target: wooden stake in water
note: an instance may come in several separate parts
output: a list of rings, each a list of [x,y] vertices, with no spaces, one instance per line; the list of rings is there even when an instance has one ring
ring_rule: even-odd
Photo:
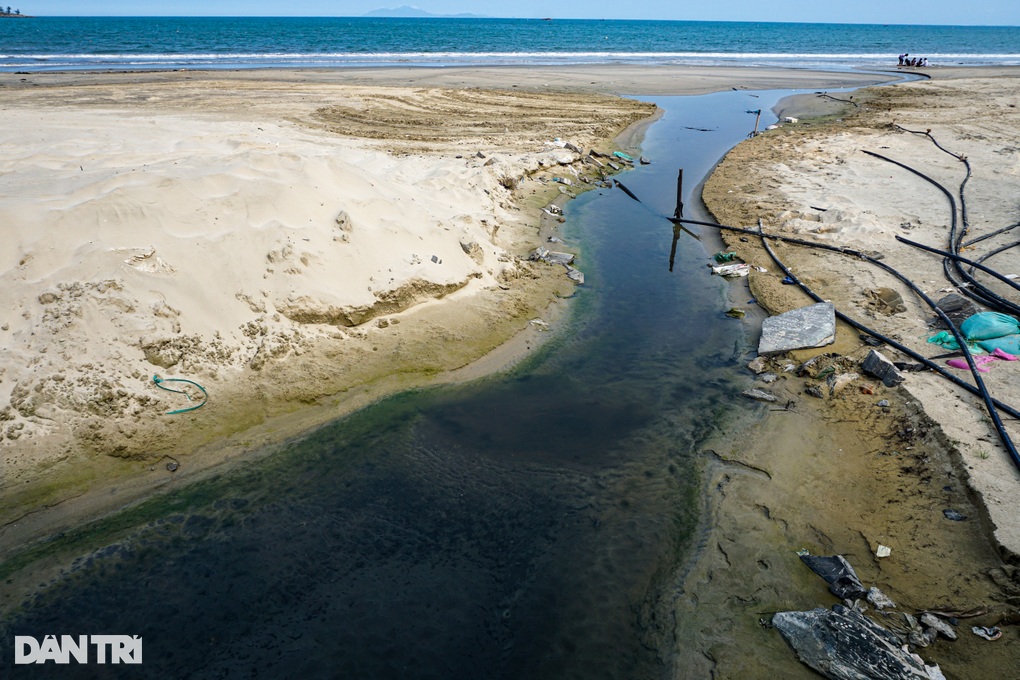
[[[683,168],[680,168],[679,171],[677,183],[676,206],[674,214],[675,219],[683,217],[683,203],[682,199],[683,179]]]
[[[761,109],[756,110],[748,110],[747,113],[752,113],[756,114],[756,119],[754,129],[748,136],[749,138],[757,135],[759,126],[761,113]]]

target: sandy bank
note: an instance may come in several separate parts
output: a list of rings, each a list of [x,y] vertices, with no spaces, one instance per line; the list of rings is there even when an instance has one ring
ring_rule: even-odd
[[[397,390],[434,381],[514,337],[571,285],[560,268],[526,262],[522,257],[539,242],[540,207],[563,189],[548,179],[589,175],[578,154],[549,143],[559,137],[584,149],[608,146],[615,135],[650,114],[653,107],[599,93],[696,93],[726,87],[824,87],[876,80],[870,76],[755,71],[605,66],[555,69],[383,69],[344,71],[183,72],[0,75],[0,106],[6,118],[0,167],[7,185],[0,207],[10,245],[0,262],[0,333],[8,350],[0,363],[0,477],[3,485],[0,542],[9,547],[127,502],[155,488],[177,484],[222,461],[243,456]],[[193,388],[189,398],[157,388],[152,375],[196,381],[211,394],[207,405],[192,413],[165,415],[202,398]],[[516,342],[525,349],[539,332],[532,328]],[[504,360],[489,360],[482,371],[498,368]]]
[[[713,672],[716,677],[752,677],[754,668],[768,667],[784,677],[814,677],[798,665],[778,634],[758,624],[779,610],[826,606],[833,601],[822,582],[799,563],[795,550],[846,555],[867,585],[877,585],[910,614],[931,610],[984,613],[960,620],[961,640],[919,651],[925,659],[938,662],[949,677],[997,677],[1011,674],[1017,663],[1016,628],[1007,626],[1002,640],[991,644],[969,633],[971,625],[1008,622],[1017,605],[1016,556],[1020,551],[1020,526],[1012,509],[1020,478],[977,400],[929,371],[908,373],[903,387],[891,389],[861,376],[830,397],[824,374],[854,372],[867,351],[854,329],[840,325],[835,346],[795,353],[770,365],[782,376],[772,388],[791,409],[772,412],[740,440],[718,440],[707,460],[713,493],[699,558],[686,578],[678,603],[679,641],[695,639],[700,656],[691,654],[677,678]],[[721,223],[753,227],[761,218],[767,230],[878,253],[937,299],[949,292],[940,259],[896,242],[896,234],[934,246],[945,246],[950,218],[948,201],[934,187],[909,172],[862,153],[867,149],[911,165],[956,191],[965,173],[958,160],[940,151],[928,138],[901,130],[929,130],[942,146],[969,159],[974,171],[966,191],[972,237],[1016,223],[1020,152],[1015,143],[1020,129],[1016,69],[937,71],[934,79],[854,92],[853,104],[815,98],[789,103],[784,115],[821,114],[821,119],[785,125],[736,147],[706,185],[705,200]],[[929,357],[945,351],[925,342],[936,331],[932,313],[895,280],[863,262],[837,255],[780,245],[775,248],[800,279],[843,312]],[[752,296],[773,313],[811,302],[797,287],[782,284],[783,274],[750,237],[730,235],[725,240],[747,260],[768,269],[750,276]],[[994,396],[1008,404],[1020,403],[1015,364],[1000,363],[984,376]],[[993,265],[1007,274],[1020,268],[1015,251],[1004,251]],[[820,355],[814,367],[799,376],[783,370]],[[806,395],[806,388],[821,385],[824,399]],[[967,519],[952,522],[943,511],[955,510]],[[876,557],[879,544],[892,548],[890,557]],[[1015,440],[1020,431],[1008,418],[1006,426]],[[886,348],[894,362],[907,359]]]

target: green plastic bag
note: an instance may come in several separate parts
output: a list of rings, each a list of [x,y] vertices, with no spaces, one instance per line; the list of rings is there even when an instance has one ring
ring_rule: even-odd
[[[936,344],[948,350],[959,350],[960,347],[954,336],[949,331],[943,331],[927,339],[928,343]]]

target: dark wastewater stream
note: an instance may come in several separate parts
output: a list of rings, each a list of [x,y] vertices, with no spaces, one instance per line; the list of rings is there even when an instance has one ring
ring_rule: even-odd
[[[666,675],[673,630],[670,600],[680,562],[696,528],[701,492],[695,466],[699,442],[726,423],[732,410],[753,408],[738,396],[748,380],[738,369],[747,347],[741,323],[725,316],[728,283],[709,274],[707,247],[681,232],[673,273],[668,267],[674,229],[662,216],[673,214],[678,167],[685,168],[686,216],[703,219],[697,185],[729,148],[746,136],[755,123],[748,109],[765,109],[761,125],[775,121],[768,111],[785,92],[736,92],[652,99],[666,112],[647,132],[642,151],[653,163],[618,176],[644,203],[637,203],[619,190],[590,191],[568,205],[564,237],[586,275],[564,332],[513,373],[465,385],[400,394],[319,430],[286,450],[143,505],[130,535],[78,559],[5,625],[7,635],[139,634],[144,640],[143,666],[12,666],[10,647],[0,652],[11,677],[316,678],[654,678]]]

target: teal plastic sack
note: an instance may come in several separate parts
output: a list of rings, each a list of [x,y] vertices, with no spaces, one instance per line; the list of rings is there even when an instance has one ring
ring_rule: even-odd
[[[926,342],[939,345],[944,348],[950,350],[959,350],[960,348],[958,343],[953,335],[947,331],[943,331],[929,338]]]
[[[1013,355],[1020,355],[1020,333],[1011,335],[979,341],[975,344],[990,353],[998,349]]]
[[[960,326],[960,331],[968,341],[977,341],[993,339],[1020,333],[1020,323],[1013,317],[996,312],[982,312],[973,315],[964,321]]]

